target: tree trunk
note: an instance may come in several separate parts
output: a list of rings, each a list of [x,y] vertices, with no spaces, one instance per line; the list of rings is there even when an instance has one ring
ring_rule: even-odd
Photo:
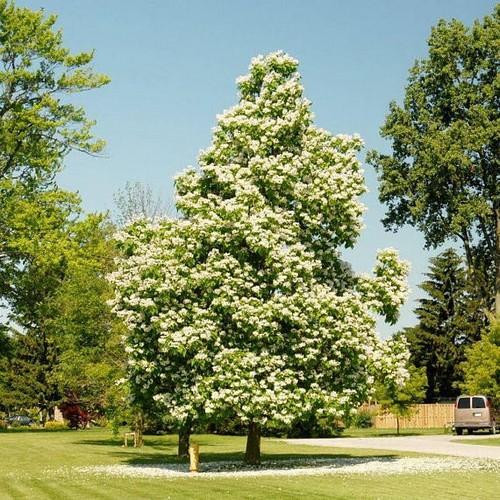
[[[396,416],[397,428],[397,434],[399,437],[400,433],[400,423],[399,416]]]
[[[500,207],[497,207],[495,211],[496,219],[496,236],[495,261],[496,276],[495,277],[495,301],[496,319],[500,321]]]
[[[190,417],[184,422],[182,423],[179,429],[178,438],[178,457],[181,458],[188,457],[189,451],[190,440],[190,436],[192,428],[192,421]]]
[[[46,407],[42,407],[40,411],[40,420],[43,427],[47,421],[48,417],[48,411]]]
[[[260,430],[258,424],[251,422],[249,426],[246,447],[245,459],[244,460],[246,464],[252,465],[256,465],[260,464]]]
[[[135,420],[134,431],[136,434],[136,438],[135,443],[137,447],[142,447],[144,444],[143,434],[144,432],[144,413],[140,409],[136,416]]]

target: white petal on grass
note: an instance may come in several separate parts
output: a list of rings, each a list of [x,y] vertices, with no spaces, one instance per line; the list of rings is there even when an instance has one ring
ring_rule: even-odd
[[[200,473],[196,474],[188,473],[186,464],[118,465],[110,465],[79,467],[72,469],[77,473],[118,477],[181,478],[213,478],[267,476],[333,475],[383,475],[416,474],[462,471],[466,472],[486,470],[500,472],[500,461],[457,458],[413,458],[407,457],[395,459],[388,457],[373,459],[356,458],[334,459],[299,459],[272,461],[266,462],[259,466],[245,466],[238,462],[213,462],[203,464]]]

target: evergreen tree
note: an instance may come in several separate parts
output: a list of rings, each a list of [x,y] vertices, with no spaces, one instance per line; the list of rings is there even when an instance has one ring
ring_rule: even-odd
[[[418,325],[405,331],[411,354],[412,362],[418,367],[425,367],[428,381],[426,402],[433,402],[440,398],[454,397],[458,391],[457,384],[461,379],[459,365],[464,359],[465,347],[478,340],[484,321],[484,315],[480,309],[480,304],[473,294],[474,288],[469,286],[466,269],[460,256],[453,249],[449,249],[431,260],[430,270],[426,275],[428,279],[419,286],[427,296],[419,300],[420,304],[415,311],[419,321]]]

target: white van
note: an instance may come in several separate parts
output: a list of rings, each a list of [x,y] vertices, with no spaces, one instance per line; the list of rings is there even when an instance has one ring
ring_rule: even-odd
[[[472,396],[466,395],[462,395],[456,398],[454,413],[454,428],[457,435],[462,435],[465,428],[470,435],[474,430],[483,429],[487,429],[494,434],[496,433],[496,416],[491,399],[483,395],[476,395]]]

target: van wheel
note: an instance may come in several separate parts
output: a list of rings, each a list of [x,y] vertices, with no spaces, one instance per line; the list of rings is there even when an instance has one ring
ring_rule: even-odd
[[[456,434],[458,435],[462,435],[463,433],[463,429],[461,428],[456,428]]]
[[[469,428],[467,430],[468,435],[472,435],[473,433],[473,429]]]

